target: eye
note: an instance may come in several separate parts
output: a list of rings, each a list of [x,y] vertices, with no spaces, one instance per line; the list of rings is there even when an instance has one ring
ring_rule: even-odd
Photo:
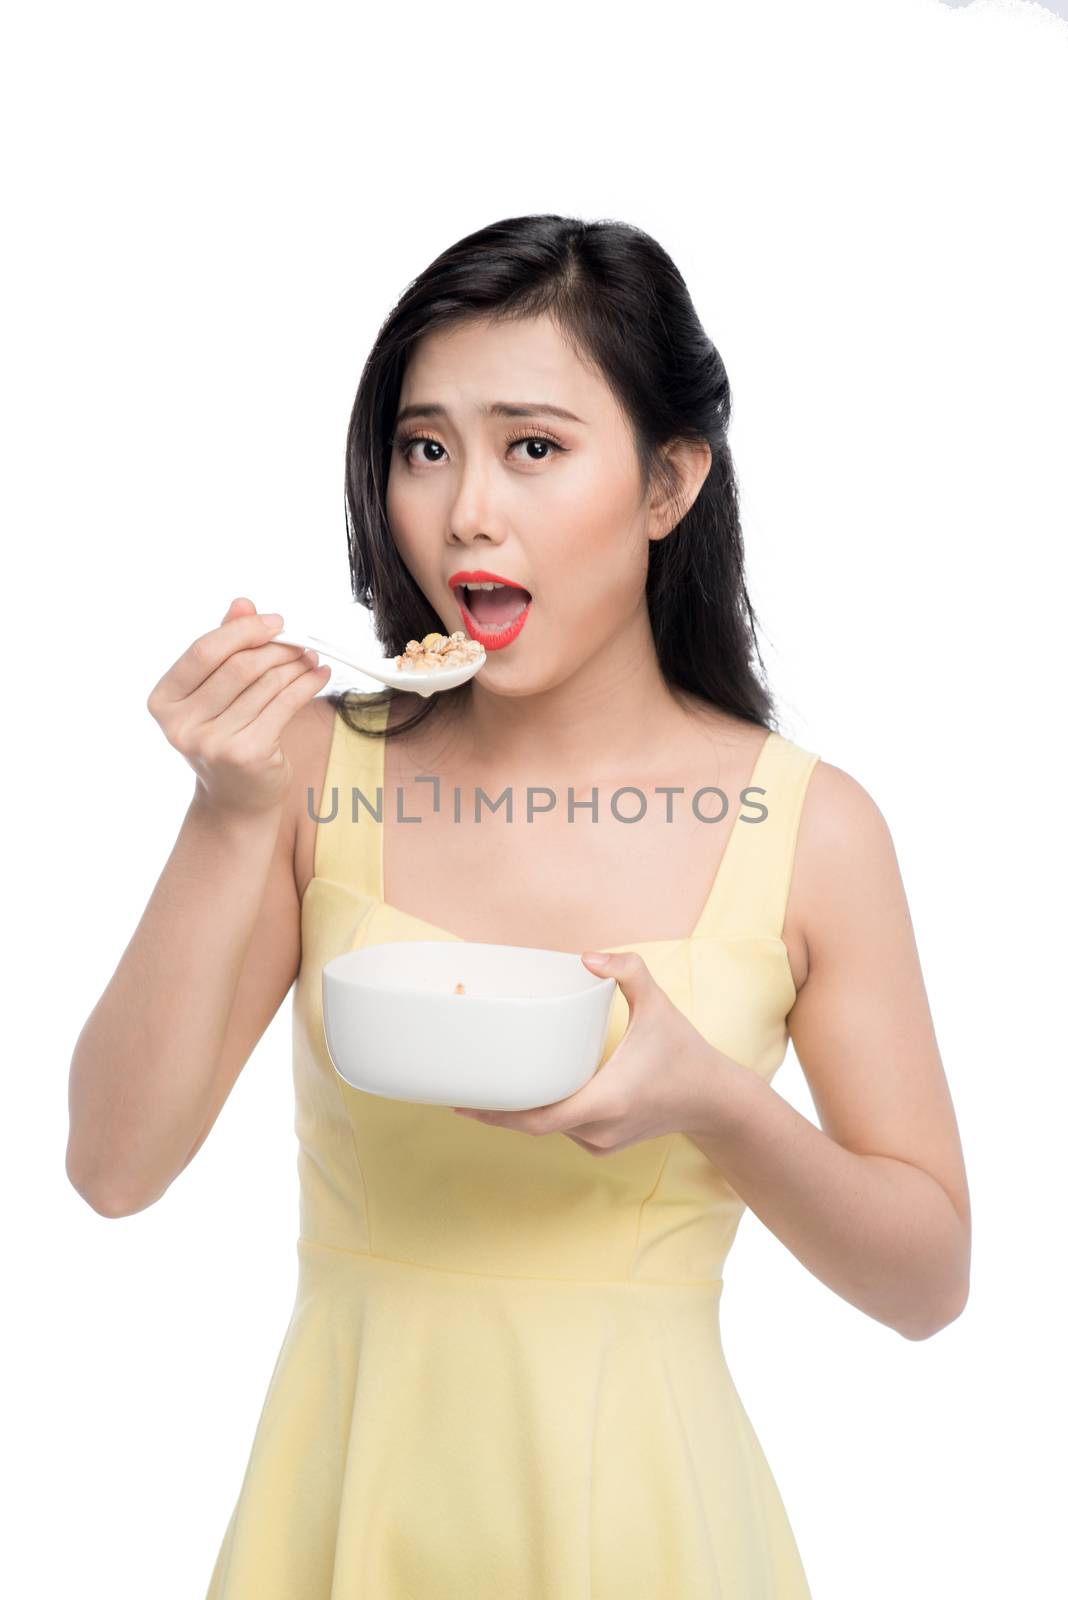
[[[529,461],[541,461],[549,459],[552,453],[566,453],[560,441],[549,434],[540,432],[530,433],[519,432],[509,436],[507,442],[510,449],[513,444],[526,443],[538,443],[547,445],[551,448],[543,455],[525,458]]]
[[[441,457],[413,461],[409,453],[416,444],[425,444],[441,451],[445,448],[439,441],[428,435],[415,433],[403,433],[389,441],[411,465],[434,465]],[[549,446],[550,450],[543,455],[526,458],[529,465],[550,459],[551,453],[566,453],[566,447],[551,434],[539,432],[520,432],[512,435],[506,441],[508,448],[520,443],[539,443]]]

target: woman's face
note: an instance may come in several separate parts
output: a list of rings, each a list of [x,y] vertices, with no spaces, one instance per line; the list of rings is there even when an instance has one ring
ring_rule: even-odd
[[[488,655],[477,677],[494,691],[528,694],[557,685],[644,618],[649,537],[657,536],[641,498],[638,465],[627,421],[602,378],[581,362],[548,317],[501,323],[483,320],[434,331],[418,340],[406,369],[398,406],[386,499],[388,521],[403,562],[449,632],[461,630],[481,639]],[[522,612],[525,596],[508,590],[473,594],[449,586],[456,574],[484,570],[525,589],[532,598],[519,631],[508,623]],[[530,408],[525,416],[491,414],[494,405]]]

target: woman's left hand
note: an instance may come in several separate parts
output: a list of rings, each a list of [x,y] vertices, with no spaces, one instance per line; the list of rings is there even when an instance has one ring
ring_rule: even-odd
[[[717,1087],[725,1076],[730,1062],[697,1031],[652,977],[643,958],[634,952],[612,953],[602,965],[583,954],[582,959],[596,975],[615,978],[629,1006],[629,1023],[616,1049],[592,1078],[571,1096],[546,1106],[519,1111],[486,1111],[453,1107],[460,1114],[492,1125],[536,1135],[561,1132],[592,1155],[601,1157],[667,1133],[707,1131],[714,1124]]]

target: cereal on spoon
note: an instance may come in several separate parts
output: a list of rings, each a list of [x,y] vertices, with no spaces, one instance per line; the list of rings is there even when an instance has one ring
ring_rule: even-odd
[[[459,666],[480,658],[484,648],[476,641],[470,639],[460,630],[447,637],[437,632],[428,633],[422,640],[409,640],[403,653],[393,659],[398,669],[427,670],[437,670]]]

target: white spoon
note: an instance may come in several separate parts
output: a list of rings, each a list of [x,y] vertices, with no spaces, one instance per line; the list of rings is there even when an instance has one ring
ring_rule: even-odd
[[[453,667],[436,669],[398,668],[392,658],[377,657],[370,666],[365,660],[357,660],[337,646],[301,630],[282,630],[272,636],[271,641],[312,649],[390,687],[427,696],[439,691],[453,688],[468,680],[486,663],[486,653],[483,647],[480,658]]]

